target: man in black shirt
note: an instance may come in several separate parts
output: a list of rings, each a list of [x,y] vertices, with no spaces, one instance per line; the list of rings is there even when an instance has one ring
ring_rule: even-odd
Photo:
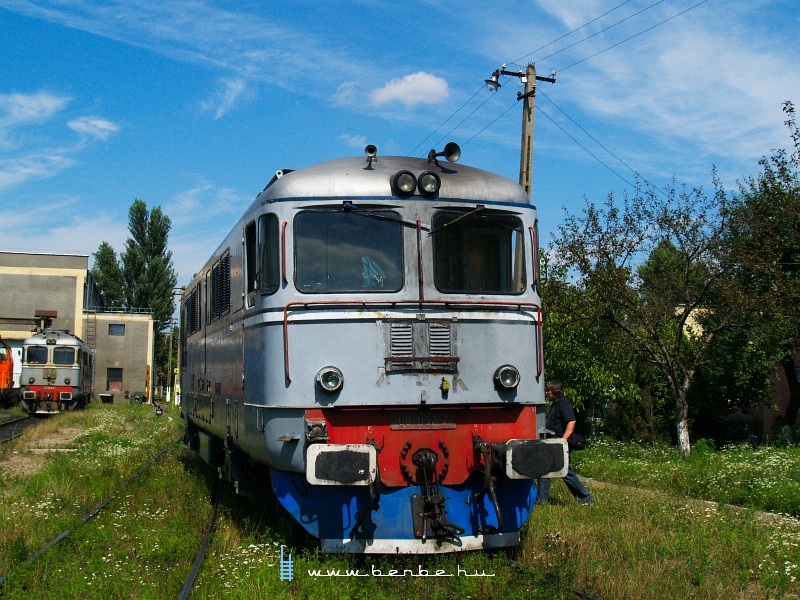
[[[546,417],[546,428],[554,432],[556,436],[568,440],[574,431],[576,422],[575,414],[570,399],[564,395],[563,386],[559,381],[550,381],[545,384],[545,392],[551,404]],[[569,465],[567,474],[563,480],[574,497],[582,504],[593,504],[594,500],[590,493]],[[545,504],[549,501],[550,484],[551,480],[542,478],[538,482],[537,504]]]

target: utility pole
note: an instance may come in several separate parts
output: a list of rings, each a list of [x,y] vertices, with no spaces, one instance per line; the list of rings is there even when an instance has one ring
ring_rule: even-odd
[[[529,198],[531,199],[534,131],[536,81],[555,83],[555,72],[552,72],[550,77],[537,77],[534,63],[529,63],[524,74],[521,70],[516,72],[508,71],[503,67],[495,71],[490,79],[485,80],[488,87],[491,91],[495,91],[500,87],[499,80],[499,75],[517,76],[524,84],[524,92],[518,92],[517,100],[524,100],[523,105],[519,184],[524,188]]]

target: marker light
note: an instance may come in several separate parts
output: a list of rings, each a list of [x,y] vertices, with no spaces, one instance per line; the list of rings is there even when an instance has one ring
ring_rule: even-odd
[[[343,385],[343,374],[338,368],[331,366],[327,366],[320,369],[316,376],[316,381],[320,388],[325,391],[331,393],[335,392],[341,389]]]
[[[498,386],[508,390],[516,388],[520,381],[520,375],[518,370],[511,365],[502,365],[495,371],[494,380]]]

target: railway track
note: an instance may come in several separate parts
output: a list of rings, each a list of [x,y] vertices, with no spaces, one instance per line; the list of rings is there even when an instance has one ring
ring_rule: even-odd
[[[27,427],[36,426],[37,420],[32,417],[21,417],[0,423],[0,443],[5,443],[21,435]]]
[[[78,520],[73,527],[62,532],[44,545],[27,559],[5,574],[0,574],[0,595],[2,595],[3,586],[13,575],[15,570],[25,564],[35,561],[47,552],[72,535],[77,528],[86,523],[110,505],[132,483],[144,475],[152,465],[164,456],[174,444],[170,444],[163,449],[147,463],[126,480],[100,503]],[[214,494],[212,513],[205,531],[205,534],[197,552],[195,560],[178,597],[183,600],[189,597],[202,565],[215,528],[220,494],[219,495],[219,482]],[[15,431],[17,436],[23,430],[22,421],[36,421],[32,418],[23,418],[11,422],[3,423],[9,427],[2,427],[1,431]],[[178,442],[183,440],[179,437]]]

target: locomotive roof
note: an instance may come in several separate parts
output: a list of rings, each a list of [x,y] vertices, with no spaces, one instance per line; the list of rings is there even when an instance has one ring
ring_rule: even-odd
[[[65,330],[45,329],[24,340],[23,345],[37,345],[42,344],[55,345],[84,345],[83,341],[78,337]],[[48,340],[53,340],[48,343]]]
[[[517,183],[503,176],[483,170],[439,159],[438,163],[427,159],[395,156],[377,156],[371,161],[365,156],[330,160],[294,171],[285,172],[270,184],[258,197],[258,202],[291,198],[303,199],[365,197],[391,198],[396,195],[391,186],[392,177],[399,171],[409,170],[417,177],[426,170],[437,174],[441,180],[441,187],[436,198],[445,199],[509,202],[529,204],[530,200],[522,187]]]

